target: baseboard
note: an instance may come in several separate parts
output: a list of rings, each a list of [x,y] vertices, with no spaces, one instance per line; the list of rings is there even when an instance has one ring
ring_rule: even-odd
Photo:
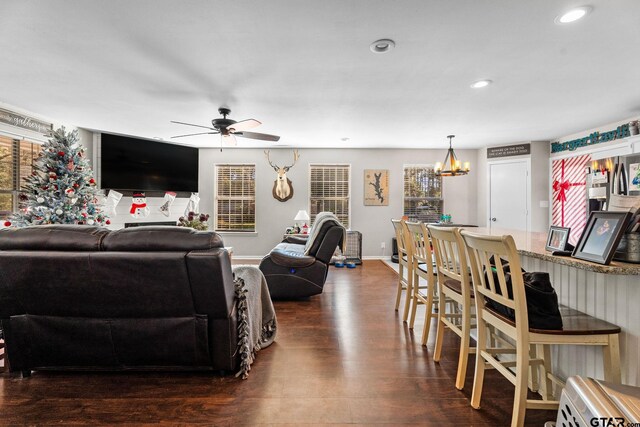
[[[363,256],[362,259],[365,260],[385,260],[390,259],[390,256],[386,255],[384,256]]]

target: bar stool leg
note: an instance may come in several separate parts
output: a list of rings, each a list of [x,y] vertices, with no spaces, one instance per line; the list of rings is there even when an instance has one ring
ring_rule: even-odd
[[[605,381],[610,381],[621,385],[620,351],[619,348],[619,339],[618,334],[610,334],[608,337],[609,343],[607,346],[603,346],[603,353],[604,371]]]
[[[427,290],[427,307],[425,317],[425,322],[423,328],[422,341],[422,345],[427,345],[428,338],[430,331],[432,317],[434,298],[435,298],[434,293],[434,286],[429,286]]]
[[[435,349],[433,359],[436,363],[440,361],[444,335],[446,326],[441,320],[441,317],[446,317],[446,295],[441,291],[438,304],[438,312],[437,323],[436,338]]]
[[[417,301],[416,295],[419,291],[420,277],[416,274],[414,274],[413,279],[414,286],[413,291],[411,295],[412,303],[410,319],[409,325],[409,329],[413,329],[414,327],[415,320],[417,308]]]
[[[413,276],[411,272],[411,268],[407,268],[408,272],[407,279],[407,285],[405,298],[405,302],[403,314],[403,321],[406,322],[409,316],[409,312],[412,298],[413,288]]]
[[[463,390],[466,374],[470,345],[470,311],[462,309],[462,333],[458,367],[455,386],[459,390]]]

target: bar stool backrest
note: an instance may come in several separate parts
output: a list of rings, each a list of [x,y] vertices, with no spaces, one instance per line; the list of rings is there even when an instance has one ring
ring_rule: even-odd
[[[514,310],[516,328],[521,334],[529,329],[524,283],[519,256],[518,256],[515,243],[512,236],[508,235],[502,236],[487,236],[463,230],[461,234],[466,246],[470,261],[477,307],[480,311],[485,305],[485,298],[479,298],[480,294],[491,300]],[[512,296],[507,290],[506,276],[501,260],[508,262],[510,271],[509,275],[512,289]],[[491,263],[491,258],[496,261]]]
[[[427,264],[427,271],[432,271],[433,260],[431,246],[428,231],[424,223],[418,222],[406,222],[406,243],[411,246],[414,260],[419,263]]]
[[[465,246],[460,234],[460,229],[456,227],[441,227],[428,225],[428,229],[432,238],[433,250],[436,260],[437,272],[440,280],[444,281],[448,278],[455,280],[461,283],[461,287],[462,293],[465,298],[470,297],[470,274],[465,251]]]

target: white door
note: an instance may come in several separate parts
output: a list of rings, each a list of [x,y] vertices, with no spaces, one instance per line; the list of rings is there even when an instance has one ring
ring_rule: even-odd
[[[489,164],[490,193],[489,198],[489,228],[523,230],[528,230],[528,172],[529,164],[528,160],[522,160]]]

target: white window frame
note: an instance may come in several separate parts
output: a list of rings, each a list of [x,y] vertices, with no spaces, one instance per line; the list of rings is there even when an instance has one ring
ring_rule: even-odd
[[[235,234],[242,235],[257,234],[257,212],[258,212],[256,195],[257,193],[257,167],[256,163],[251,163],[243,162],[241,163],[218,163],[214,164],[214,195],[213,199],[214,203],[214,231],[221,234]],[[256,176],[254,184],[254,190],[253,199],[255,208],[254,217],[254,226],[253,230],[242,231],[240,230],[218,230],[218,174],[220,167],[238,167],[240,166],[252,166],[254,169],[254,173]]]
[[[406,216],[405,207],[405,193],[404,189],[405,183],[405,170],[408,168],[428,168],[435,169],[435,164],[403,164],[402,173],[402,216]],[[442,202],[442,210],[441,215],[446,212],[444,188],[444,182],[442,182],[442,176],[441,181],[440,190],[441,194],[440,199]]]
[[[349,175],[348,186],[348,216],[348,224],[344,224],[348,230],[353,228],[351,223],[352,219],[352,165],[349,163],[337,163],[332,162],[328,163],[310,163],[308,169],[308,211],[311,216],[311,205],[312,193],[311,189],[312,183],[311,176],[312,178],[312,167],[326,167],[330,166],[341,167],[347,166]]]
[[[34,140],[23,137],[19,138],[5,134],[0,131],[0,136],[11,140],[11,144],[13,169],[12,182],[13,180],[12,189],[0,189],[0,194],[8,194],[12,195],[12,210],[6,214],[0,213],[0,218],[5,218],[18,211],[20,203],[19,202],[19,196],[23,189],[23,185],[24,183],[21,178],[22,172],[21,170],[23,165],[20,164],[20,152],[22,143],[28,143],[40,147],[39,150],[41,149],[42,143]]]

